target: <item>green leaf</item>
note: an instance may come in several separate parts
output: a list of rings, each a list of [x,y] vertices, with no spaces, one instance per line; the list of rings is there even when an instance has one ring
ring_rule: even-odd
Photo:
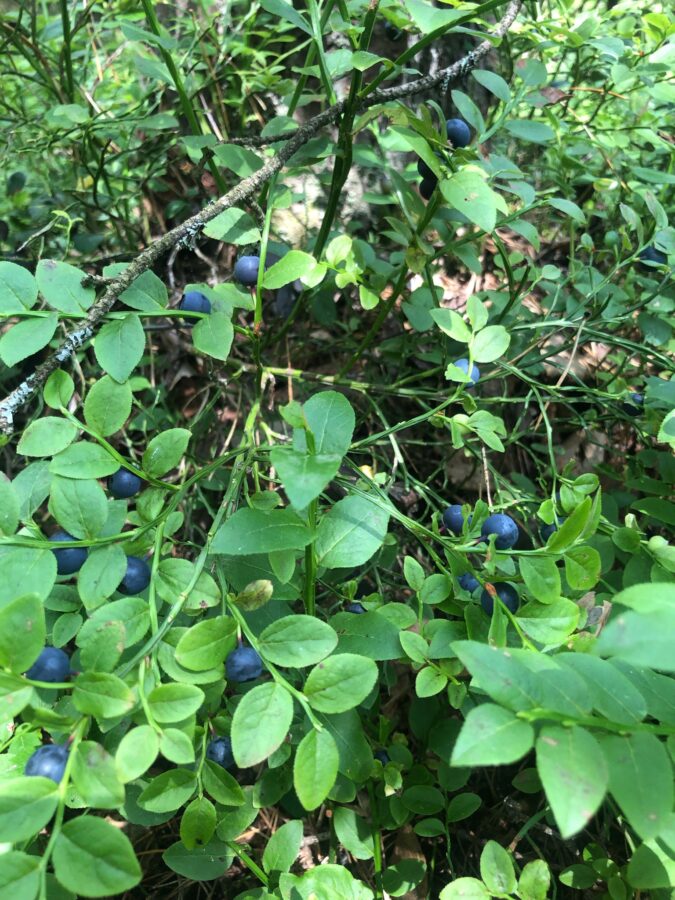
[[[528,557],[524,556],[519,559],[519,568],[526,586],[535,599],[543,603],[552,603],[560,597],[561,587],[560,573],[555,561],[550,557]]]
[[[470,877],[461,877],[448,884],[441,892],[439,896],[439,900],[488,900],[491,896],[487,889],[480,880]]]
[[[151,477],[159,478],[177,466],[182,459],[191,437],[191,433],[187,429],[179,428],[171,428],[158,435],[150,441],[142,457],[143,468]]]
[[[118,807],[124,802],[124,787],[118,776],[113,757],[99,744],[93,741],[83,741],[78,745],[73,758],[72,779],[75,788],[84,803],[89,807],[107,809]]]
[[[511,93],[508,84],[500,75],[488,70],[479,69],[475,69],[470,73],[474,79],[487,90],[493,94],[499,99],[507,104],[511,98]]]
[[[456,209],[485,231],[490,232],[495,228],[497,216],[497,209],[501,207],[503,202],[488,185],[482,172],[472,167],[465,167],[440,184],[442,194],[451,206]]]
[[[45,644],[46,629],[44,608],[41,598],[34,594],[29,594],[10,601],[0,608],[0,665],[18,674],[26,671],[38,657]]]
[[[87,394],[84,404],[84,416],[87,424],[101,436],[105,437],[115,433],[122,427],[130,415],[132,404],[132,391],[128,382],[121,384],[106,375],[94,383]]]
[[[330,621],[339,636],[338,647],[340,653],[354,653],[375,660],[391,660],[401,658],[402,651],[397,624],[389,620],[380,612],[374,611],[356,615],[346,612],[340,613]]]
[[[178,728],[165,728],[160,736],[159,747],[161,754],[167,759],[179,765],[186,765],[194,762],[195,758],[195,752],[191,739],[182,731]]]
[[[142,358],[145,347],[145,335],[140,317],[132,313],[105,323],[96,336],[94,343],[95,356],[100,366],[111,378],[120,383],[125,383]]]
[[[336,475],[340,467],[341,457],[336,455],[322,455],[300,452],[288,447],[274,447],[270,453],[270,461],[277,471],[290,501],[297,509],[304,509],[317,497]]]
[[[22,777],[0,782],[0,840],[9,843],[16,843],[30,839],[40,831],[51,819],[57,807],[59,798],[58,785],[50,779],[37,776],[28,778]]]
[[[17,453],[28,456],[41,457],[51,456],[65,449],[75,438],[77,434],[77,426],[64,418],[46,416],[33,421],[24,431],[17,447]]]
[[[556,645],[563,642],[577,627],[580,615],[580,607],[568,599],[560,598],[547,606],[536,602],[528,603],[520,609],[517,616],[519,624],[529,637],[544,644]]]
[[[85,672],[78,675],[74,683],[72,698],[73,705],[79,712],[92,715],[98,718],[111,718],[127,714],[134,706],[134,698],[130,689],[123,681],[113,674],[92,672]]]
[[[140,795],[137,801],[142,808],[155,813],[173,812],[183,806],[191,797],[198,786],[197,777],[195,773],[186,769],[174,768],[152,779]]]
[[[56,475],[80,480],[105,478],[119,469],[119,462],[110,455],[105,448],[96,443],[85,441],[78,441],[56,455],[52,460],[49,466],[50,472]]]
[[[530,724],[520,719],[511,711],[490,703],[484,703],[470,710],[454,745],[451,760],[451,766],[502,765],[516,762],[532,748],[534,741],[534,730]]]
[[[100,533],[107,520],[109,510],[107,497],[97,480],[76,480],[59,476],[53,476],[49,505],[49,510],[59,524],[75,538],[85,540],[97,537]]]
[[[265,872],[285,872],[289,870],[297,858],[303,838],[303,822],[299,820],[293,820],[286,823],[276,830],[269,839],[264,850],[262,862]]]
[[[228,358],[234,335],[234,330],[230,317],[223,312],[215,311],[200,319],[192,330],[192,340],[196,349],[215,359],[224,361]]]
[[[591,515],[592,507],[592,502],[590,498],[586,497],[577,508],[572,511],[568,517],[553,534],[547,541],[547,546],[550,550],[557,551],[561,551],[567,549],[582,533]]]
[[[408,4],[406,7],[418,29],[424,34],[428,34],[439,28],[445,28],[466,15],[466,11],[461,9],[455,10],[449,10],[432,7],[423,0],[407,0]]]
[[[191,716],[198,710],[204,701],[204,692],[195,685],[173,683],[157,685],[147,696],[147,702],[153,717],[159,724],[178,722]]]
[[[181,841],[174,843],[163,853],[162,858],[167,867],[181,876],[195,882],[220,879],[232,865],[234,854],[227,845],[213,838],[206,846],[188,850]]]
[[[180,595],[185,592],[192,586],[188,594],[188,598],[183,608],[187,611],[200,611],[217,605],[221,599],[221,592],[213,577],[207,572],[201,572],[194,583],[194,577],[197,572],[195,563],[188,560],[168,558],[161,561],[159,565],[155,585],[158,595],[167,602],[173,604]]]
[[[376,662],[350,653],[342,653],[328,658],[312,669],[305,683],[304,693],[313,708],[328,713],[339,713],[354,708],[366,698],[376,683],[378,672]]]
[[[245,795],[234,776],[215,763],[206,759],[202,774],[204,788],[218,804],[234,807],[239,807],[245,804]]]
[[[107,897],[130,890],[141,881],[142,873],[129,839],[120,829],[101,818],[90,816],[82,816],[66,822],[57,838],[54,846],[52,859],[57,880],[66,888],[81,897]]]
[[[672,813],[674,796],[672,763],[664,744],[653,734],[637,732],[627,736],[605,736],[602,742],[602,747],[609,766],[609,789],[631,826],[644,841],[657,837],[664,828]]]
[[[65,313],[76,314],[83,314],[91,305],[95,298],[95,291],[93,287],[83,287],[82,282],[86,277],[86,273],[64,262],[46,259],[42,259],[38,263],[36,270],[36,280],[40,292],[51,307]]]
[[[561,198],[549,198],[548,202],[550,206],[564,213],[580,224],[585,226],[586,218],[580,207],[572,201]]]
[[[313,270],[316,265],[316,261],[312,255],[300,250],[291,250],[264,272],[262,287],[266,289],[277,289],[296,280],[301,278]]]
[[[426,578],[420,592],[420,598],[423,603],[429,605],[436,605],[445,601],[450,595],[452,591],[452,581],[446,574],[435,573]]]
[[[313,34],[311,28],[300,13],[286,0],[261,0],[260,6],[275,16],[289,22],[297,28],[309,35]]]
[[[20,321],[3,334],[0,340],[0,357],[6,366],[10,367],[36,353],[48,344],[52,338],[58,324],[58,317],[55,313],[45,317],[28,319]]]
[[[156,731],[150,725],[139,725],[130,729],[124,736],[118,745],[115,755],[115,766],[119,778],[124,784],[135,780],[146,772],[154,762],[159,752],[159,738]]]
[[[181,637],[176,647],[176,659],[179,664],[192,671],[203,671],[220,666],[228,654],[236,645],[236,621],[231,617],[219,616],[196,623],[188,629]]]
[[[7,536],[12,536],[16,531],[19,523],[20,511],[20,503],[18,493],[14,484],[8,480],[5,476],[0,475],[0,534]]]
[[[404,559],[404,576],[409,587],[413,590],[417,592],[422,588],[425,578],[424,570],[418,561],[413,557],[407,555]]]
[[[215,832],[216,822],[216,810],[213,804],[205,797],[200,797],[194,799],[187,807],[181,819],[180,828],[180,837],[186,848],[191,849],[208,844]]]
[[[646,612],[623,611],[609,622],[600,635],[594,646],[593,652],[598,655],[608,657],[616,657],[634,665],[658,669],[668,672],[675,672],[675,657],[672,646],[672,636],[675,631],[675,608],[671,607]],[[645,586],[647,590],[654,592],[662,586],[654,584]]]
[[[565,572],[568,583],[575,590],[589,590],[597,584],[601,574],[601,559],[597,550],[591,546],[571,547],[565,554]]]
[[[673,858],[672,847],[667,851],[655,840],[644,843],[637,848],[628,865],[627,872],[627,878],[631,886],[640,889],[671,889],[675,881],[675,862]]]
[[[492,325],[486,327],[474,335],[470,345],[470,349],[472,357],[475,362],[482,363],[491,362],[504,355],[510,344],[510,335],[505,327],[498,325]]]
[[[318,808],[328,795],[334,784],[338,773],[339,755],[335,741],[329,732],[325,729],[321,731],[312,730],[304,736],[296,750],[293,772],[294,787],[301,804],[306,810],[310,811]]]
[[[517,886],[518,896],[523,900],[547,900],[551,878],[549,867],[544,860],[538,859],[527,863],[522,870]]]
[[[9,851],[0,855],[0,889],[7,897],[11,896],[15,900],[34,900],[38,893],[40,884],[40,871],[41,861],[38,856],[26,854],[20,851]]]
[[[510,894],[516,891],[516,879],[512,860],[510,854],[499,844],[493,840],[489,840],[482,851],[480,859],[480,874],[485,885],[493,895]]]
[[[36,701],[33,689],[20,678],[0,672],[0,714],[4,721],[10,720],[21,711],[30,703]],[[4,839],[0,835],[0,840]]]
[[[56,579],[56,560],[52,551],[17,547],[5,547],[0,549],[0,606],[23,595],[36,594],[43,602],[49,595]]]
[[[367,821],[363,817],[356,814],[354,810],[344,806],[337,806],[333,812],[333,825],[339,842],[357,859],[371,859],[374,854],[374,845],[372,831]]]
[[[81,599],[88,611],[95,610],[117,590],[126,572],[127,560],[122,546],[118,544],[113,544],[92,549],[79,572],[77,577],[78,591]]]
[[[261,240],[261,232],[250,215],[243,210],[233,207],[222,212],[205,224],[202,232],[209,237],[229,244],[242,245],[256,243]]]
[[[272,682],[255,687],[243,696],[234,713],[231,734],[233,753],[238,766],[244,768],[256,765],[269,757],[283,742],[289,730],[293,715],[293,702],[291,696],[283,686]]]
[[[555,139],[555,132],[546,123],[524,119],[517,119],[506,122],[506,129],[515,137],[521,140],[534,143],[547,143]]]
[[[472,336],[471,331],[460,315],[455,311],[445,308],[435,308],[429,310],[429,314],[437,326],[446,334],[458,342],[468,344]]]
[[[355,413],[349,401],[341,394],[335,391],[326,390],[313,395],[302,407],[304,419],[313,435],[316,454],[344,456],[350,447],[355,425]],[[297,428],[294,432],[294,447],[299,450],[305,450],[307,446],[304,430]]]
[[[329,655],[336,647],[338,638],[333,628],[315,617],[306,615],[291,615],[277,620],[263,630],[258,639],[259,650],[266,659],[280,666],[297,668],[316,664]]]
[[[289,509],[266,511],[248,508],[241,508],[218,529],[211,547],[211,553],[224,553],[232,556],[249,555],[287,549],[302,549],[313,539],[312,531]]]
[[[130,286],[120,295],[119,300],[127,306],[137,310],[149,312],[157,312],[166,307],[168,303],[167,289],[162,280],[151,271],[146,271],[134,280]]]
[[[594,709],[601,715],[614,722],[633,725],[642,720],[648,711],[645,699],[632,682],[610,663],[585,653],[561,653],[556,656],[556,662],[571,669],[584,679]]]
[[[353,495],[338,501],[320,521],[316,537],[315,550],[319,564],[329,568],[352,567],[366,563],[381,546],[386,536],[390,513],[366,497]]]
[[[563,839],[567,839],[584,828],[600,806],[608,786],[609,775],[604,756],[596,739],[591,733],[580,727],[563,728],[558,726],[545,726],[541,731],[536,743],[537,769],[554,817]]]
[[[474,677],[474,685],[484,691],[498,703],[517,712],[539,706],[541,697],[536,675],[531,672],[508,651],[476,642],[468,641],[457,641],[452,643],[451,648]]]
[[[34,276],[23,266],[5,261],[0,261],[0,312],[6,313],[15,312],[21,312],[34,306],[38,296],[38,287]]]

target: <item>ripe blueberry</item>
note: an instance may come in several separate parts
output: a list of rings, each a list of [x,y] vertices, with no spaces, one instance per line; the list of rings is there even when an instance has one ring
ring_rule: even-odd
[[[466,573],[458,577],[458,582],[461,587],[465,590],[471,593],[479,586],[479,582],[472,573]]]
[[[378,759],[381,763],[384,766],[391,760],[387,752],[384,748],[380,748],[374,751],[374,758]]]
[[[421,195],[426,201],[430,200],[433,193],[436,188],[438,182],[436,177],[433,175],[429,178],[424,178],[421,183],[419,190]]]
[[[127,499],[138,493],[142,485],[142,479],[134,473],[122,467],[108,479],[108,488],[113,497],[117,499]]]
[[[454,147],[461,148],[466,146],[470,143],[471,137],[471,133],[469,127],[465,121],[459,118],[454,118],[447,120],[446,125],[447,138]]]
[[[218,737],[211,740],[207,746],[206,753],[206,758],[226,769],[231,768],[234,764],[234,760],[231,741],[229,737]]]
[[[196,291],[189,291],[184,294],[179,305],[179,309],[187,311],[203,313],[207,314],[211,312],[211,302],[203,293]]]
[[[652,263],[662,265],[666,265],[668,261],[666,254],[651,245],[639,253],[639,258],[643,266],[647,268],[652,268],[647,264]]]
[[[358,614],[365,613],[366,611],[365,607],[361,603],[357,602],[353,602],[348,604],[345,608],[347,612]]]
[[[261,658],[255,649],[251,647],[239,646],[228,655],[225,661],[226,678],[230,681],[238,683],[252,681],[258,678],[261,674],[263,670],[263,666]]]
[[[418,159],[417,168],[418,172],[422,179],[426,180],[429,179],[436,179],[436,175],[429,166],[422,158]]]
[[[495,545],[496,549],[502,550],[510,548],[514,546],[518,539],[518,528],[515,522],[510,516],[500,513],[496,513],[488,517],[482,525],[481,534],[483,538],[487,540],[492,533],[496,535]]]
[[[59,575],[70,575],[79,571],[83,565],[87,558],[87,549],[78,547],[76,548],[63,548],[53,550],[57,563],[57,571]],[[59,529],[50,536],[49,541],[73,541],[78,540],[63,529]]]
[[[460,535],[462,531],[464,521],[464,517],[462,511],[462,506],[459,504],[452,504],[444,512],[442,518],[444,524],[454,535]],[[468,518],[469,525],[471,521],[471,515]]]
[[[404,31],[396,26],[391,22],[387,20],[384,25],[384,31],[386,36],[390,41],[394,42],[398,42],[404,36]]]
[[[460,358],[453,363],[455,365],[470,377],[470,382],[466,387],[470,387],[475,384],[480,378],[480,371],[476,365],[472,364],[469,376],[469,360],[465,358]]]
[[[273,304],[273,309],[275,314],[282,318],[288,318],[295,304],[296,299],[303,289],[302,283],[299,279],[289,284],[285,285],[278,289]]]
[[[257,282],[258,274],[260,263],[260,257],[255,255],[247,255],[239,258],[235,265],[233,275],[235,280],[245,286],[255,286]]]
[[[133,556],[127,556],[127,566],[125,574],[118,588],[119,592],[129,595],[136,595],[141,593],[149,585],[151,578],[151,569],[147,562],[143,559]]]
[[[515,613],[519,605],[519,597],[517,591],[509,583],[494,583],[494,587],[500,600],[501,600],[510,612]],[[494,599],[487,590],[483,590],[481,597],[481,604],[483,608],[488,615],[492,615],[494,607]]]
[[[634,417],[641,414],[644,403],[644,395],[636,392],[631,392],[628,398],[621,404],[621,408],[626,414]]]
[[[29,776],[42,776],[52,780],[58,784],[63,778],[69,751],[67,746],[54,744],[48,744],[37,748],[27,761],[23,774]]]
[[[70,661],[68,656],[62,649],[51,647],[45,647],[41,652],[38,658],[26,672],[26,677],[32,680],[53,683],[62,682],[70,675]]]

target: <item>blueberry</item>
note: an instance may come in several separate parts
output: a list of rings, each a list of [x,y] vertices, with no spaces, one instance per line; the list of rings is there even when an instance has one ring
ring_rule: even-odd
[[[226,678],[230,681],[238,683],[252,681],[258,678],[261,674],[263,670],[263,666],[261,658],[255,649],[251,647],[239,646],[228,655],[225,661]]]
[[[295,304],[297,297],[303,291],[303,286],[301,280],[296,280],[295,282],[285,285],[276,291],[276,295],[273,304],[274,313],[281,318],[288,318]]]
[[[260,263],[260,257],[256,255],[240,256],[235,265],[233,275],[235,280],[241,284],[247,286],[255,286],[257,282],[258,274]]]
[[[494,587],[500,600],[501,600],[510,612],[515,613],[519,605],[519,597],[517,591],[509,583],[494,583]],[[481,604],[483,608],[488,615],[492,615],[494,606],[494,599],[487,590],[483,590],[481,597]]]
[[[668,260],[666,254],[651,245],[640,252],[639,258],[643,266],[647,268],[652,268],[647,264],[652,263],[660,265],[666,265]]]
[[[470,374],[470,382],[467,386],[469,387],[475,384],[480,378],[480,371],[476,365],[472,363]],[[465,358],[460,358],[453,363],[460,369],[466,374],[469,375],[469,360]]]
[[[366,611],[365,607],[361,603],[357,602],[353,602],[348,604],[345,608],[347,612],[358,614],[365,613]]]
[[[436,187],[438,182],[436,177],[433,174],[432,177],[423,179],[420,185],[419,192],[424,200],[429,201]]]
[[[462,506],[459,504],[452,504],[443,513],[442,519],[445,526],[455,535],[460,535],[463,529],[464,517],[462,511]],[[469,525],[471,521],[471,515],[468,518]]]
[[[380,761],[383,766],[390,762],[390,758],[387,752],[384,748],[380,748],[374,751],[374,758]]]
[[[461,587],[465,590],[471,593],[479,586],[479,582],[472,573],[466,573],[458,577],[458,582]]]
[[[108,480],[108,488],[113,497],[117,499],[127,499],[138,493],[142,486],[142,479],[137,475],[122,467],[115,472]]]
[[[206,758],[226,769],[231,768],[234,764],[234,760],[231,741],[229,737],[218,737],[211,740],[207,746],[206,753]]]
[[[127,556],[127,566],[125,574],[118,588],[119,592],[129,595],[136,595],[141,593],[149,585],[151,578],[151,569],[147,562],[143,559],[133,556]]]
[[[629,397],[621,404],[621,408],[626,414],[634,417],[641,414],[644,403],[644,395],[636,392],[630,392]]]
[[[466,146],[470,143],[471,137],[471,133],[469,127],[465,121],[459,118],[453,118],[446,121],[446,131],[448,140],[454,147],[461,148]]]
[[[179,305],[179,309],[192,312],[206,313],[207,314],[211,312],[211,302],[204,294],[198,291],[189,291],[184,294]]]
[[[551,524],[545,524],[541,526],[540,530],[540,534],[542,541],[547,542],[550,537],[557,531],[561,524],[565,521],[565,517],[559,517],[557,521]]]
[[[518,539],[519,534],[517,525],[511,517],[505,514],[497,513],[488,517],[482,525],[481,534],[483,538],[487,540],[491,534],[496,534],[495,548],[501,550],[508,549],[514,546]]]
[[[62,649],[51,647],[45,647],[41,652],[38,658],[26,672],[26,677],[32,680],[52,683],[63,682],[70,674],[70,661],[68,656]]]
[[[76,548],[63,548],[53,550],[57,563],[57,571],[59,575],[70,575],[79,571],[83,565],[87,558],[87,549],[78,547]],[[75,541],[77,539],[64,530],[60,528],[50,536],[49,541]]]
[[[419,174],[423,180],[436,179],[436,175],[429,166],[424,160],[420,158],[417,164],[417,169]]]
[[[47,744],[36,749],[27,762],[23,773],[28,776],[42,776],[52,780],[58,784],[63,778],[69,751],[67,746],[54,744]]]

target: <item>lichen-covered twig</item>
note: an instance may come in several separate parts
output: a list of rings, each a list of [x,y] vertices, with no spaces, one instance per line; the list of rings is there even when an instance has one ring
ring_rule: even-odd
[[[101,297],[94,303],[82,325],[70,332],[57,350],[0,403],[0,431],[9,434],[13,431],[15,413],[39,390],[50,374],[65,362],[95,334],[98,327],[123,291],[127,289],[136,278],[149,269],[166,253],[178,244],[191,241],[204,225],[225,210],[248,201],[274,175],[279,172],[295,152],[323,128],[337,120],[344,111],[345,101],[341,100],[292,132],[279,138],[284,144],[273,157],[267,159],[262,167],[224,195],[210,203],[202,210],[153,242],[118,276],[108,281]],[[463,75],[493,48],[493,39],[503,37],[513,23],[523,0],[512,0],[491,35],[492,40],[485,40],[461,59],[433,76],[426,76],[408,84],[374,91],[359,103],[359,110],[423,93],[443,82]],[[271,139],[259,140],[253,139],[252,143],[261,145],[271,143]]]

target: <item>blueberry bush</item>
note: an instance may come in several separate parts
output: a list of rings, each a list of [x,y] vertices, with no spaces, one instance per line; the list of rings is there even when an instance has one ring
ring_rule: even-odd
[[[0,887],[16,900],[86,897],[218,896],[248,900],[429,898],[670,897],[675,889],[675,527],[674,226],[673,78],[675,19],[667,4],[539,0],[434,3],[429,0],[265,0],[254,3],[15,2],[1,5],[4,194],[0,199],[0,430],[5,469],[0,491]]]

